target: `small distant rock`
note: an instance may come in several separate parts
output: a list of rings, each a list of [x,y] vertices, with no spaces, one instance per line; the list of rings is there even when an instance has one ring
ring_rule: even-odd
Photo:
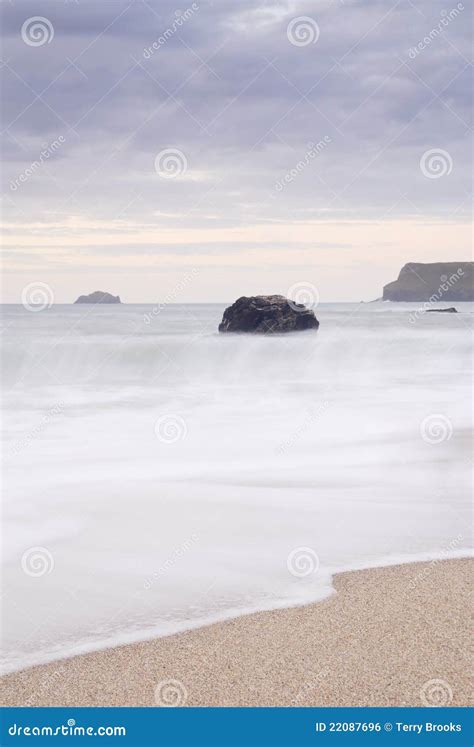
[[[83,295],[79,296],[75,303],[78,304],[121,304],[120,296],[115,296],[109,293],[100,291],[96,291],[88,295]]]
[[[428,313],[432,312],[441,313],[458,313],[456,308],[454,307],[448,307],[450,308],[436,309],[427,309],[426,312]]]
[[[319,328],[319,323],[313,311],[302,304],[298,304],[280,295],[271,295],[267,296],[241,297],[225,310],[222,321],[219,327],[219,332],[235,332],[269,334],[315,329]]]

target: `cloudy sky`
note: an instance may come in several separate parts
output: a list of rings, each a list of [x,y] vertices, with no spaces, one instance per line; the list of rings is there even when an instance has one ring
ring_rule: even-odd
[[[308,2],[225,0],[177,4],[176,0],[3,0],[0,5],[2,17],[2,217],[4,225],[3,302],[19,302],[25,284],[42,281],[52,287],[56,302],[71,302],[81,293],[105,289],[130,302],[154,302],[172,293],[178,301],[230,301],[242,294],[281,292],[302,281],[317,285],[322,301],[374,299],[407,261],[470,260],[469,228],[471,155],[470,86],[472,73],[469,4],[430,0],[315,0]],[[181,282],[192,271],[192,282]]]

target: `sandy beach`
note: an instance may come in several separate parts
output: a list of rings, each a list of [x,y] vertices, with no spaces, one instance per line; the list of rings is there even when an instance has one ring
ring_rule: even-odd
[[[88,654],[15,673],[2,678],[3,706],[150,706],[161,705],[216,706],[373,706],[470,705],[468,642],[472,559],[457,559],[402,565],[340,574],[333,579],[337,593],[321,602],[303,607],[254,614],[161,639]]]

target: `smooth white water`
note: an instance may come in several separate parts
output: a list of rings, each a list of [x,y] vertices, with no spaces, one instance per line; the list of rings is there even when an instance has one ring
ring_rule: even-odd
[[[2,624],[5,671],[80,652],[173,632],[249,611],[309,602],[331,593],[331,575],[340,570],[407,561],[470,554],[472,304],[456,304],[460,314],[423,314],[412,322],[415,304],[322,304],[317,308],[320,330],[272,337],[218,335],[216,331],[224,305],[170,305],[153,317],[151,306],[58,306],[35,313],[18,306],[2,306],[2,354],[4,394],[2,576],[4,593]]]

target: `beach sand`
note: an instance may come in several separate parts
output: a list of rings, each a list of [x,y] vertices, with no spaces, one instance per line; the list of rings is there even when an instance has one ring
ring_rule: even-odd
[[[337,593],[319,603],[297,608],[258,613],[164,638],[88,654],[13,673],[2,678],[3,705],[25,706],[150,706],[171,704],[194,706],[374,706],[469,705],[471,692],[468,677],[469,621],[472,559],[458,559],[394,566],[340,574],[333,579]]]

